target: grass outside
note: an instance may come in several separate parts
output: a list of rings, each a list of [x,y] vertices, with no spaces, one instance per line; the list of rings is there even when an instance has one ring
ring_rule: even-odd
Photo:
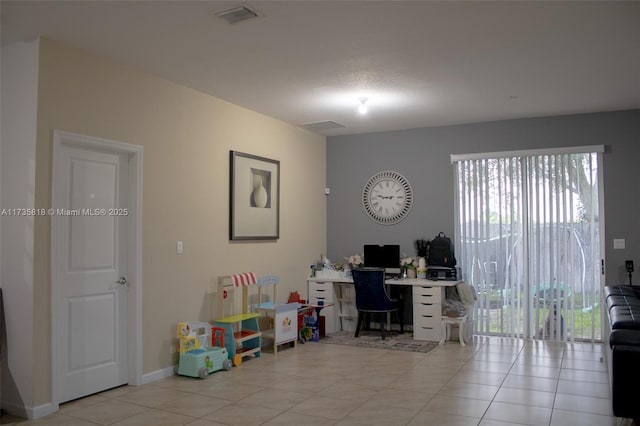
[[[601,305],[598,304],[589,308],[583,308],[581,298],[575,297],[573,312],[565,308],[562,319],[565,323],[567,338],[577,340],[602,341],[602,318]],[[524,335],[524,310],[506,305],[501,307],[491,302],[484,309],[480,308],[479,316],[484,316],[485,321],[476,321],[476,326],[479,334],[506,335]],[[536,337],[542,337],[542,330],[549,315],[550,309],[541,307],[538,312],[533,314],[531,320],[531,329]],[[556,328],[554,323],[551,328]]]

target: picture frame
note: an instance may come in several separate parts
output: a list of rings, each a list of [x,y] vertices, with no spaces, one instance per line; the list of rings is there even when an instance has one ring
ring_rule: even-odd
[[[229,239],[234,241],[243,240],[279,240],[280,173],[280,161],[231,150],[230,155],[230,204],[229,227]]]

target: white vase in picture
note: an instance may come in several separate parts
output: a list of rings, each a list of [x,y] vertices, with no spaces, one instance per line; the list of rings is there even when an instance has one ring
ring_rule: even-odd
[[[255,176],[255,184],[254,189],[252,195],[252,199],[255,207],[264,208],[267,204],[267,199],[268,197],[267,192],[262,183],[262,176]]]

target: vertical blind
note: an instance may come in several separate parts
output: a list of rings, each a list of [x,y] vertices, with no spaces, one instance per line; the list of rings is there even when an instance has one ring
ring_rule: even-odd
[[[558,340],[601,340],[600,279],[600,157],[603,147],[588,147],[587,152],[518,152],[452,157],[456,175],[456,250],[463,276],[475,287],[479,297],[474,312],[476,333]]]

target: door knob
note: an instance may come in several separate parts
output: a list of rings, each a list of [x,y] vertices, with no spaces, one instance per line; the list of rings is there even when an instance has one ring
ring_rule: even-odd
[[[117,284],[124,285],[128,284],[128,283],[127,279],[123,276],[116,281]]]

